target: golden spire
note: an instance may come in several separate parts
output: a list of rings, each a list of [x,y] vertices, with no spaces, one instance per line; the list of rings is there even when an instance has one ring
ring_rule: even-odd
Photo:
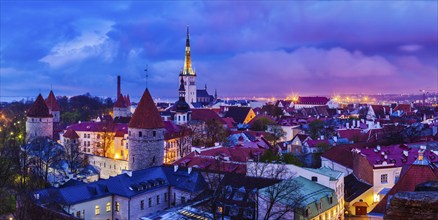
[[[186,41],[185,58],[184,67],[182,75],[195,75],[195,74],[192,68],[190,52],[190,47],[189,30],[189,26],[187,26],[187,34]]]

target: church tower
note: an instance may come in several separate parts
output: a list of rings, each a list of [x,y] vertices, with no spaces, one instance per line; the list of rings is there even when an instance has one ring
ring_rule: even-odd
[[[164,126],[160,115],[158,109],[157,109],[148,89],[146,89],[128,125],[128,136],[129,158],[128,160],[129,164],[129,170],[134,170],[132,171],[143,169],[154,166],[158,166],[163,164],[164,156]]]
[[[38,137],[46,137],[53,138],[53,123],[54,117],[50,114],[49,109],[44,99],[40,93],[36,100],[27,113],[26,128],[26,141],[30,141]]]
[[[185,94],[186,94],[184,85],[184,81],[181,77],[180,83],[179,94],[179,99],[173,106],[171,110],[172,115],[173,117],[173,121],[178,125],[186,124],[190,119],[191,115],[191,110],[189,105],[186,101],[185,98]]]
[[[197,102],[196,78],[196,74],[192,67],[190,49],[189,27],[187,27],[186,45],[185,54],[185,58],[184,65],[183,69],[180,74],[180,81],[181,79],[184,81],[185,93],[185,99],[187,103],[193,103]]]

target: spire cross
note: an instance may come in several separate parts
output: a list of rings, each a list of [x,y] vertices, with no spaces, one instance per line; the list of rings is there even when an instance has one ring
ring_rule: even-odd
[[[147,64],[145,70],[144,68],[146,80],[146,88],[148,88],[148,66]]]

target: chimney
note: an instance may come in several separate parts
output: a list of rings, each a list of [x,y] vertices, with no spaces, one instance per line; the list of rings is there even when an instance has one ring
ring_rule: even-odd
[[[409,153],[409,151],[407,150],[403,150],[403,155],[406,157],[408,157]]]
[[[188,167],[188,173],[189,175],[192,171],[192,167]]]
[[[119,74],[117,77],[117,93],[116,100],[121,94],[121,79]]]
[[[178,169],[178,165],[174,165],[174,171],[175,173]]]

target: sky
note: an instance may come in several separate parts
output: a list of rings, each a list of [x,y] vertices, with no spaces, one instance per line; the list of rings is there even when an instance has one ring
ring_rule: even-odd
[[[5,100],[12,97],[36,97],[40,91],[45,97],[52,87],[56,95],[77,95],[89,92],[93,95],[116,98],[116,77],[120,74],[122,78],[122,92],[136,99],[140,97],[146,86],[144,68],[148,67],[148,86],[154,98],[178,97],[178,75],[183,66],[185,49],[186,25],[190,27],[192,63],[197,74],[197,87],[204,88],[205,83],[211,95],[217,89],[219,97],[284,97],[291,94],[306,95],[330,95],[352,93],[376,94],[381,93],[419,93],[419,89],[436,90],[438,82],[438,1],[432,1],[268,1],[122,1],[0,1],[0,96]]]

